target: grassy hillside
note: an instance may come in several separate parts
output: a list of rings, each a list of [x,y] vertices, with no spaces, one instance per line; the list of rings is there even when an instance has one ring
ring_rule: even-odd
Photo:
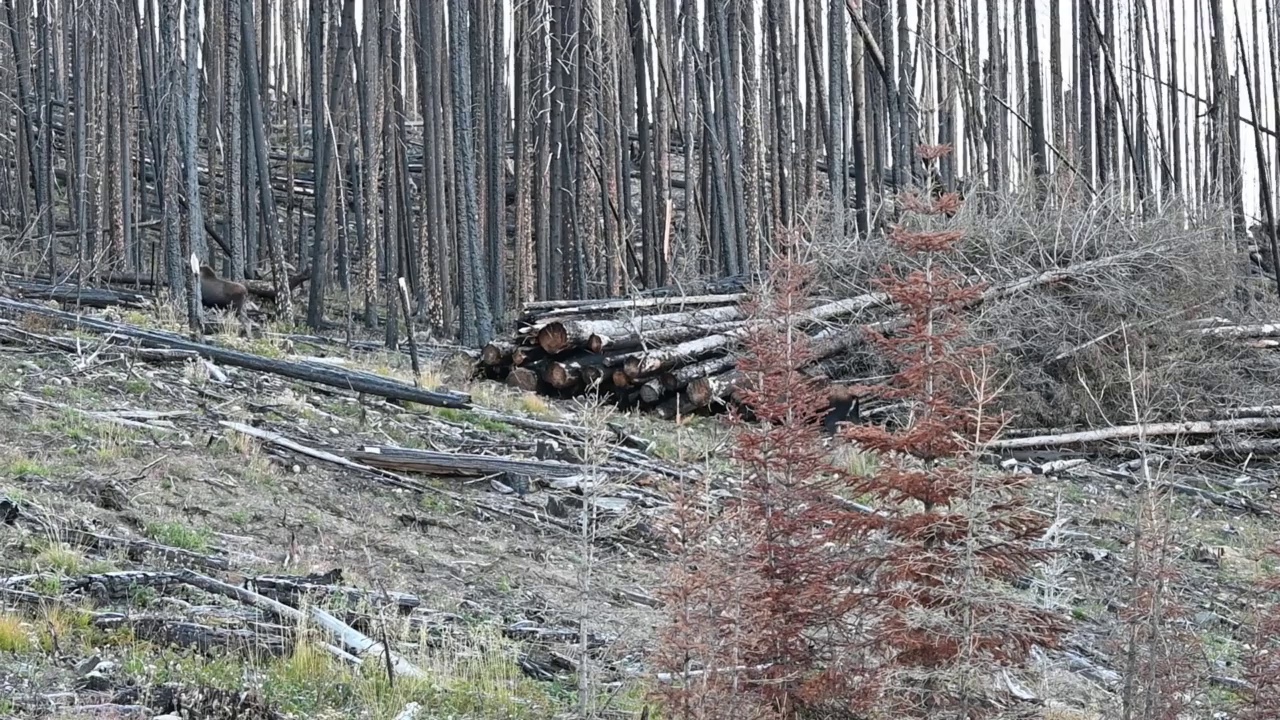
[[[68,353],[24,339],[19,331],[78,336],[26,321],[7,326],[0,356],[0,690],[0,715],[26,717],[153,717],[185,707],[189,717],[297,717],[419,718],[638,717],[658,679],[644,661],[663,613],[655,597],[667,561],[650,526],[673,479],[653,472],[609,475],[622,445],[548,432],[549,423],[602,431],[610,424],[650,442],[646,463],[700,482],[727,470],[728,431],[716,417],[667,423],[579,403],[551,401],[470,379],[465,363],[435,363],[422,383],[470,391],[481,410],[444,410],[403,405],[201,362],[144,362],[109,347]],[[1037,479],[1037,508],[1054,518],[1054,559],[1022,592],[1069,615],[1073,629],[1064,652],[1039,653],[1032,669],[1008,676],[1009,712],[1059,718],[1114,718],[1129,593],[1140,484],[1151,481],[1166,489],[1178,598],[1191,612],[1178,622],[1198,640],[1194,717],[1236,712],[1254,597],[1251,584],[1271,570],[1262,553],[1275,534],[1273,468],[1270,464],[1206,462],[1153,467],[1149,476],[1128,458],[1091,455],[1086,462]],[[308,447],[340,452],[375,445],[559,460],[599,469],[600,483],[534,481],[526,494],[511,491],[512,478],[381,475],[321,461],[235,431],[222,421],[248,424]],[[274,357],[314,356],[409,380],[406,357],[348,353],[273,336],[248,342],[225,333],[214,340]],[[395,649],[356,657],[317,621],[320,608],[368,639]],[[874,468],[874,458],[833,442],[833,458],[860,473]],[[244,587],[300,610],[291,620],[226,588]],[[326,593],[297,594],[298,582],[330,588]],[[388,673],[395,657],[421,673]],[[598,508],[584,526],[578,506]]]

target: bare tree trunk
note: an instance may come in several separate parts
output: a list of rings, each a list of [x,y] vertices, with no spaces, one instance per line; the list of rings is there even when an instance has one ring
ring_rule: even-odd
[[[51,36],[51,0],[43,0],[37,20],[40,40],[39,79],[38,87],[40,108],[40,120],[38,179],[37,189],[43,196],[36,205],[42,209],[39,226],[41,235],[47,242],[48,268],[51,279],[58,276],[58,256],[56,238],[54,234],[55,220],[53,157],[53,106],[56,93],[54,71],[56,61],[53,55],[53,42]]]
[[[507,271],[506,174],[506,110],[508,103],[506,76],[504,25],[505,7],[500,3],[489,7],[489,21],[485,70],[488,75],[484,107],[486,136],[485,173],[487,259],[488,263],[491,311],[495,320],[505,325],[507,293],[506,275]]]
[[[1093,11],[1088,6],[1091,0],[1080,0],[1075,17],[1077,41],[1076,58],[1079,111],[1078,125],[1080,134],[1079,161],[1081,170],[1086,180],[1091,182],[1095,179],[1094,170],[1094,145],[1096,124],[1093,88],[1095,83],[1093,75],[1095,56],[1093,45],[1094,33],[1082,32],[1079,29],[1088,27],[1087,15]]]
[[[181,120],[182,100],[185,96],[177,52],[179,45],[179,0],[163,0],[159,31],[163,55],[161,63],[164,75],[161,113],[163,117],[162,183],[166,190],[163,195],[162,204],[165,268],[171,302],[176,310],[188,312],[186,303],[189,269],[184,272],[183,247],[177,187],[181,187],[178,142],[184,135]]]
[[[1006,110],[998,100],[1007,97],[1006,86],[1007,69],[1004,61],[1003,32],[1000,24],[997,0],[987,0],[989,57],[986,75],[988,89],[986,108],[986,134],[988,157],[988,187],[995,190],[1000,188],[1006,176],[1005,169],[1007,143],[1005,135],[1006,127]],[[901,32],[898,40],[905,43],[905,38]],[[899,0],[899,11],[903,10],[902,0]],[[1091,0],[1081,0],[1087,3]]]
[[[1025,0],[1025,13],[1028,67],[1029,112],[1028,121],[1031,125],[1030,137],[1033,172],[1037,181],[1043,181],[1048,172],[1047,159],[1047,144],[1045,126],[1045,95],[1042,82],[1036,4],[1038,0]]]
[[[1180,195],[1184,191],[1183,148],[1183,140],[1181,128],[1182,102],[1179,89],[1179,74],[1182,69],[1178,60],[1178,34],[1175,30],[1180,27],[1176,0],[1169,0],[1168,6],[1169,20],[1168,44],[1169,54],[1169,73],[1168,100],[1170,111],[1170,138],[1172,162],[1173,190]],[[1280,83],[1280,66],[1273,68],[1273,75]],[[1273,33],[1273,46],[1275,42]]]
[[[326,102],[328,93],[325,81],[325,0],[310,0],[308,33],[310,60],[311,122],[313,176],[315,183],[310,261],[311,275],[308,291],[307,322],[311,328],[319,329],[324,323],[324,300],[329,271],[327,259],[326,214],[329,176],[328,167],[329,137],[327,127],[328,106]]]
[[[231,246],[230,277],[235,280],[243,280],[246,276],[246,239],[243,196],[245,192],[244,171],[245,163],[242,153],[244,130],[244,93],[242,83],[244,64],[242,60],[241,0],[226,0],[226,58],[227,100],[224,110],[225,125],[227,129],[224,139],[227,148],[225,208],[228,216],[226,225],[228,240]]]
[[[620,65],[623,56],[617,0],[595,0],[600,9],[598,41],[603,73],[600,117],[598,122],[602,129],[602,162],[605,247],[605,275],[606,293],[610,296],[621,295],[627,275],[624,245],[627,241],[625,220],[627,201],[621,194],[625,149],[627,145],[624,138],[626,124],[618,111],[620,104],[619,92],[621,73]]]
[[[645,39],[645,14],[640,0],[628,0],[628,22],[633,62],[635,89],[635,120],[637,124],[639,140],[641,231],[642,255],[642,283],[647,287],[657,287],[661,273],[659,268],[657,202],[655,151],[650,112],[649,61]]]
[[[293,324],[293,314],[288,275],[285,268],[283,252],[278,230],[276,209],[271,185],[267,143],[258,67],[251,59],[256,56],[256,43],[251,0],[241,0],[241,28],[243,35],[243,57],[245,69],[245,91],[248,103],[253,144],[256,156],[257,180],[260,197],[261,221],[271,261],[278,308],[286,324]]]
[[[201,34],[198,1],[187,0],[185,11],[185,31],[184,35],[186,55],[184,104],[183,161],[185,169],[185,189],[187,209],[187,240],[183,258],[197,257],[205,261],[208,255],[204,240],[204,225],[200,189],[197,151],[199,143],[200,55],[200,44],[199,39]],[[186,271],[188,313],[193,332],[199,332],[202,320],[200,286],[195,274]]]
[[[777,213],[776,220],[783,228],[790,228],[795,222],[795,176],[793,145],[796,140],[793,109],[797,103],[796,85],[797,81],[793,44],[790,31],[790,5],[782,0],[768,0],[768,17],[766,23],[769,44],[766,56],[774,59],[771,76],[774,115],[773,134],[770,144],[774,157],[771,171],[773,192],[776,196]]]
[[[359,90],[359,104],[361,144],[361,185],[363,189],[360,216],[363,229],[362,245],[359,260],[361,287],[363,291],[363,317],[365,325],[371,329],[377,326],[378,288],[377,274],[381,250],[378,216],[380,194],[379,183],[381,177],[382,135],[377,130],[381,114],[381,74],[379,70],[379,44],[377,39],[381,12],[379,3],[372,2],[365,4],[360,40],[361,60],[358,66],[357,83]]]
[[[534,140],[536,155],[533,171],[533,188],[532,193],[533,211],[532,228],[537,270],[536,294],[540,301],[559,297],[559,291],[555,286],[553,275],[554,266],[551,209],[552,182],[551,175],[551,145],[554,140],[551,134],[552,101],[547,82],[551,75],[553,61],[548,54],[547,46],[551,43],[550,10],[547,4],[538,4],[539,11],[533,24],[536,28],[531,47],[535,48],[537,61],[532,69],[538,80],[534,94],[537,104],[530,122],[536,127]],[[547,118],[540,122],[536,118]]]
[[[750,259],[750,267],[754,269],[763,268],[762,262],[768,257],[765,237],[762,233],[763,227],[760,189],[763,184],[761,161],[760,115],[758,110],[761,85],[756,65],[755,0],[747,0],[740,6],[744,9],[738,23],[738,38],[741,45],[742,103],[743,162],[742,169],[744,192],[745,239]]]
[[[534,259],[532,241],[533,231],[530,219],[533,170],[529,149],[536,121],[533,113],[536,82],[530,37],[532,33],[531,8],[527,3],[514,9],[513,35],[515,47],[514,68],[514,116],[513,159],[515,175],[515,220],[513,270],[514,300],[517,306],[533,300],[534,279],[532,274]]]
[[[741,107],[738,88],[741,84],[740,69],[732,63],[732,46],[729,40],[729,20],[724,3],[716,2],[714,16],[715,42],[719,83],[722,91],[718,96],[716,117],[721,120],[720,131],[724,139],[723,146],[727,152],[716,156],[715,161],[720,164],[728,163],[722,170],[728,194],[722,197],[728,208],[728,214],[732,221],[732,231],[725,239],[733,246],[737,262],[731,273],[748,272],[750,262],[744,194],[744,178],[738,169],[743,167],[742,132],[739,114]]]
[[[464,0],[450,0],[449,9],[451,64],[454,91],[453,106],[453,122],[456,163],[454,177],[459,213],[458,229],[461,252],[462,326],[460,336],[463,343],[472,346],[482,345],[492,338],[493,322],[488,301],[489,295],[481,255],[474,170],[475,160],[472,109],[472,89],[469,64],[468,11]]]
[[[87,184],[88,178],[85,117],[86,111],[87,89],[85,75],[87,70],[83,55],[87,41],[85,30],[85,13],[73,13],[70,19],[73,27],[72,53],[74,93],[74,147],[72,155],[75,169],[74,215],[76,226],[78,260],[81,274],[87,273],[89,254]]]
[[[859,237],[866,237],[870,228],[870,199],[868,187],[867,138],[867,107],[865,87],[866,72],[864,67],[866,55],[864,39],[855,32],[851,36],[852,48],[852,58],[850,95],[852,115],[851,119],[852,129],[850,148],[852,153],[854,209],[855,229]]]

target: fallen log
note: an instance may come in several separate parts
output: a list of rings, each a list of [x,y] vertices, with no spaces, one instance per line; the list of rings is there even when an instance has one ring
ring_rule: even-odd
[[[261,575],[246,579],[251,588],[265,596],[297,607],[308,596],[323,599],[334,596],[343,597],[352,606],[363,604],[376,606],[388,602],[396,606],[399,611],[406,613],[420,606],[421,602],[420,597],[412,594],[392,591],[382,591],[376,592],[354,587],[332,584],[324,584],[309,581],[305,578],[297,578],[278,576]]]
[[[660,378],[655,378],[645,382],[640,387],[640,397],[641,401],[647,404],[653,404],[659,402],[667,393],[667,389],[663,384]]]
[[[272,613],[283,619],[299,625],[308,614],[312,621],[324,628],[356,656],[362,658],[385,658],[387,664],[396,674],[417,678],[427,677],[423,671],[380,642],[376,642],[342,622],[327,612],[313,605],[306,614],[301,611],[248,589],[219,581],[192,571],[185,571],[181,576],[183,583],[208,592],[235,599],[243,603]]]
[[[821,360],[849,350],[865,341],[865,331],[881,332],[894,330],[904,322],[902,318],[891,318],[876,323],[852,328],[829,327],[811,337],[811,356],[813,360]],[[1093,261],[1071,268],[1050,270],[986,290],[980,297],[970,303],[970,307],[1011,295],[1034,286],[1060,281],[1085,270],[1107,264],[1101,261]],[[728,397],[742,379],[734,369],[717,378],[691,379],[688,388],[691,401],[698,406],[708,405]],[[675,346],[658,351],[647,360],[634,363],[632,369],[642,375],[651,369],[655,363],[674,363],[669,356],[676,351]],[[805,317],[810,318],[816,314],[819,320],[827,320],[842,313],[831,313],[838,302],[805,312]],[[736,333],[743,334],[752,328],[745,326]],[[887,296],[880,295],[880,302],[887,302]],[[858,298],[840,302],[847,303]],[[730,337],[735,333],[725,333]]]
[[[17,280],[8,280],[3,285],[16,296],[35,300],[50,300],[63,304],[102,309],[117,306],[136,308],[146,307],[150,301],[149,297],[140,293],[89,287],[74,284],[64,283],[53,285]]]
[[[743,311],[735,305],[698,310],[621,319],[577,320],[557,320],[549,322],[536,332],[536,343],[551,356],[576,347],[584,346],[593,335],[614,336],[641,334],[678,327],[695,327],[744,319]]]
[[[534,345],[524,345],[516,347],[512,354],[511,360],[514,365],[525,365],[546,358],[546,354],[541,347]]]
[[[1177,449],[1178,454],[1186,456],[1209,457],[1272,457],[1280,455],[1280,439],[1273,438],[1250,440],[1240,440],[1228,438],[1215,438],[1205,444],[1182,446]]]
[[[617,337],[597,334],[590,335],[586,343],[587,349],[593,353],[603,353],[607,351],[619,351],[686,341],[714,334],[719,334],[733,330],[743,325],[743,321],[733,321],[703,326],[681,326],[657,330],[647,333],[635,332]]]
[[[528,322],[514,336],[513,364],[518,365],[522,348],[551,357],[562,365],[538,368],[538,383],[526,375],[525,388],[568,396],[596,383],[622,401],[666,408],[675,391],[683,392],[683,401],[691,408],[707,407],[731,397],[741,379],[733,368],[737,346],[754,330],[786,323],[811,334],[811,358],[803,372],[812,377],[833,380],[845,372],[842,361],[833,361],[866,342],[866,332],[892,332],[905,322],[900,310],[885,293],[868,293],[855,297],[822,303],[790,317],[748,318],[740,307],[718,304],[728,296],[717,297],[714,304],[683,312],[642,315],[635,317],[601,317],[597,315],[639,308],[664,309],[691,298],[647,298],[642,302],[631,300],[556,302],[526,305],[523,317]],[[1036,287],[1065,282],[1102,268],[1143,258],[1150,249],[1093,260],[1068,267],[1054,267],[996,286],[988,286],[965,306],[969,308],[1016,295]],[[584,348],[596,357],[566,352]],[[866,323],[872,309],[877,316],[872,323]]]
[[[494,339],[484,346],[481,352],[481,361],[484,365],[491,366],[499,366],[512,362],[512,357],[516,349],[515,344],[501,339]]]
[[[694,410],[687,396],[684,392],[680,392],[664,400],[655,406],[655,410],[659,417],[665,420],[673,420]]]
[[[659,311],[717,305],[727,305],[740,302],[748,297],[743,293],[637,298],[624,298],[590,301],[573,304],[566,302],[544,309],[537,308],[537,303],[526,304],[521,318],[536,326],[555,319],[561,319],[568,316],[620,312],[631,310],[655,310]]]
[[[582,370],[583,383],[588,387],[590,387],[604,382],[605,368],[592,365],[587,365]]]
[[[4,326],[0,331],[0,341],[9,338],[18,342],[46,344],[65,352],[78,354],[90,352],[90,357],[128,357],[152,363],[183,361],[200,357],[196,352],[180,350],[141,348],[104,341],[94,342],[79,338],[47,336],[27,331],[15,326],[10,326],[8,321],[0,320],[0,325]]]
[[[1096,430],[1047,435],[1003,439],[991,443],[990,448],[994,450],[1036,447],[1055,447],[1111,440],[1128,440],[1143,437],[1178,435],[1212,435],[1221,433],[1245,431],[1274,430],[1280,428],[1280,418],[1270,417],[1254,417],[1219,420],[1153,423],[1110,427]]]
[[[100,275],[100,280],[108,284],[121,285],[133,285],[137,287],[148,286],[146,287],[167,286],[167,279],[162,277],[154,277],[128,272],[112,272]],[[246,280],[242,282],[250,294],[261,299],[275,300],[277,296],[275,288],[269,281],[261,280]],[[297,289],[310,280],[310,271],[306,271],[289,276],[289,287],[291,291]]]
[[[540,380],[537,372],[530,368],[517,366],[511,368],[506,378],[506,383],[510,386],[528,392],[537,392]]]
[[[737,362],[737,358],[731,355],[719,356],[680,368],[670,373],[663,374],[659,379],[664,390],[669,391],[685,389],[695,380],[719,375],[733,369]],[[690,401],[694,406],[701,407],[710,403],[699,403],[697,399],[693,397],[693,392],[689,391]]]
[[[598,355],[586,355],[564,360],[550,360],[546,365],[543,374],[543,379],[556,389],[565,390],[588,383],[594,378],[599,378],[603,376],[603,366],[604,356]]]
[[[303,445],[274,432],[231,421],[218,421],[221,425],[285,449],[365,475],[393,487],[409,490],[417,493],[435,495],[448,498],[459,504],[472,504],[485,511],[518,520],[539,529],[555,530],[567,538],[576,538],[579,531],[577,525],[550,516],[542,510],[519,506],[503,506],[417,481],[389,470],[358,462],[324,450]],[[600,539],[628,545],[636,550],[657,557],[656,553],[639,542],[623,535]]]
[[[770,319],[746,323],[734,330],[656,349],[629,363],[624,368],[629,376],[636,379],[668,371],[685,362],[709,355],[714,352],[724,350],[744,337],[752,330],[777,321]],[[801,324],[829,320],[842,315],[858,312],[888,301],[888,296],[883,293],[868,293],[863,295],[818,306],[798,315],[797,319]]]
[[[369,373],[347,370],[319,364],[276,360],[252,354],[191,341],[181,337],[49,308],[0,297],[0,307],[14,312],[24,312],[50,318],[69,325],[132,338],[147,346],[192,351],[207,359],[224,364],[395,400],[415,402],[431,406],[461,409],[471,406],[470,396],[458,393],[427,390]]]
[[[511,473],[541,477],[570,477],[585,474],[597,469],[566,463],[547,460],[524,460],[495,456],[435,451],[391,446],[366,446],[359,450],[343,453],[347,457],[355,461],[369,466],[388,470],[446,476],[481,477],[486,475]]]
[[[1241,339],[1267,338],[1280,336],[1280,324],[1271,323],[1253,324],[1206,327],[1197,329],[1198,334]]]
[[[686,391],[691,403],[696,407],[706,407],[718,402],[730,396],[743,377],[736,369],[714,375],[707,375],[690,380],[687,386]]]

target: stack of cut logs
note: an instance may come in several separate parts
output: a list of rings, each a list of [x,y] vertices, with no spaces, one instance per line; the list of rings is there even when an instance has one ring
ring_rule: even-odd
[[[483,348],[478,370],[486,376],[532,392],[563,398],[594,390],[624,407],[651,408],[664,417],[719,408],[731,400],[740,377],[736,369],[738,344],[753,322],[742,305],[747,293],[724,293],[582,301],[548,301],[525,304],[512,338],[493,341]],[[875,293],[818,305],[802,315],[797,323],[810,332],[813,365],[805,370],[816,377],[834,378],[841,353],[860,341],[860,332],[824,323],[886,303],[885,296]]]

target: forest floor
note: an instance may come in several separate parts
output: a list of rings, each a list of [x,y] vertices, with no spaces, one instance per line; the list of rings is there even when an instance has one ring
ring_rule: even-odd
[[[223,381],[197,362],[146,363],[109,352],[75,354],[28,344],[0,344],[0,717],[151,717],[179,710],[237,707],[241,717],[410,717],[417,702],[420,718],[638,717],[653,679],[643,660],[662,617],[654,594],[664,578],[662,555],[627,534],[650,517],[634,505],[604,529],[544,521],[568,495],[537,486],[521,497],[484,478],[415,477],[437,491],[418,492],[259,441],[219,422],[242,422],[333,453],[380,445],[533,458],[546,435],[475,412],[397,405],[246,370],[222,367]],[[1127,457],[1082,456],[1088,462],[1036,480],[1037,508],[1055,517],[1055,559],[1026,591],[1069,614],[1074,628],[1064,652],[1040,653],[1031,673],[1007,677],[1007,692],[1032,714],[1060,719],[1117,717],[1116,683],[1141,475]],[[1230,717],[1242,677],[1237,663],[1247,645],[1253,581],[1272,568],[1261,558],[1278,527],[1266,508],[1275,500],[1277,465],[1200,463],[1160,471],[1154,481],[1175,491],[1169,495],[1178,591],[1211,681],[1193,701],[1194,717]],[[470,392],[478,406],[539,421],[601,427],[607,422],[652,442],[653,462],[694,472],[726,471],[730,433],[717,418],[692,418],[678,424],[522,394],[496,383],[471,380],[465,363],[430,366],[423,384]],[[299,604],[326,608],[374,641],[387,641],[423,674],[389,679],[384,657],[370,653],[358,667],[310,622],[298,628],[196,584],[208,578],[265,592],[270,579],[357,588]],[[349,354],[276,338],[248,341],[226,334],[214,340],[272,357],[329,355],[353,367],[409,380],[408,358],[386,353]],[[847,448],[834,448],[837,459],[866,471],[870,459]],[[280,639],[302,631],[311,641],[285,653]]]

